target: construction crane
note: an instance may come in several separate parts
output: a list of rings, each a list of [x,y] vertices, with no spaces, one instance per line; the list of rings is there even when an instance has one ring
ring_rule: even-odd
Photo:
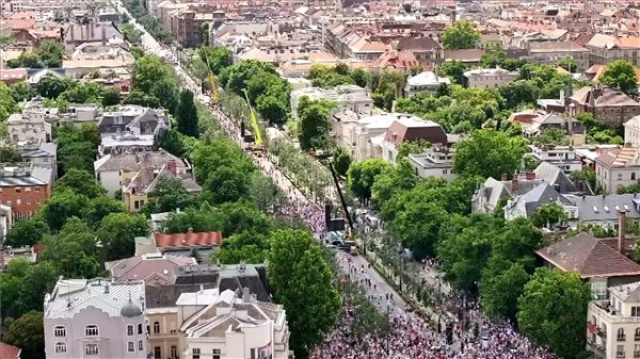
[[[212,71],[210,65],[208,58],[207,52],[205,50],[205,57],[208,71],[208,75],[207,77],[208,83],[210,90],[210,96],[211,104],[213,105],[217,105],[218,103],[218,89],[215,76]]]
[[[251,105],[246,89],[243,90],[249,109],[250,113],[250,118],[254,136],[254,142],[253,151],[259,154],[263,149],[263,141],[256,113]]]
[[[343,209],[349,226],[349,235],[344,239],[347,239],[349,244],[349,251],[352,255],[356,255],[357,253],[355,246],[355,234],[354,223],[345,200],[341,189],[339,183],[338,177],[333,165],[330,161],[329,164],[329,168],[331,172],[337,191]]]

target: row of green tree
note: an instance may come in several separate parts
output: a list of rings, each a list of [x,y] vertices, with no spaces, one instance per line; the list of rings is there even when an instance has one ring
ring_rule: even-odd
[[[125,0],[123,2],[125,7],[129,12],[145,29],[145,30],[159,42],[164,44],[169,45],[173,42],[173,37],[170,31],[165,28],[162,23],[161,20],[150,15],[145,7],[141,4],[140,0]],[[129,36],[132,33],[128,33]]]
[[[24,50],[17,58],[8,60],[6,65],[11,68],[58,68],[62,67],[62,62],[64,51],[64,46],[59,40],[43,40],[38,46],[31,51]]]

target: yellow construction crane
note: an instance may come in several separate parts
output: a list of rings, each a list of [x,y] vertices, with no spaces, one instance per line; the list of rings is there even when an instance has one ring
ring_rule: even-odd
[[[206,51],[205,52],[205,56],[208,72],[208,77],[207,75],[208,83],[208,84],[210,88],[210,94],[211,104],[215,106],[218,102],[218,89],[215,76],[212,71],[210,65]]]
[[[250,116],[252,127],[254,134],[254,151],[259,150],[257,151],[262,151],[263,141],[262,136],[259,125],[256,113],[251,105],[246,89],[245,88],[244,92],[247,103],[249,107],[250,112]]]

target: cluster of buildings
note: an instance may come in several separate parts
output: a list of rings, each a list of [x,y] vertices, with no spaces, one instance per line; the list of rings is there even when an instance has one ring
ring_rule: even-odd
[[[289,359],[289,334],[286,313],[282,306],[272,302],[264,266],[241,263],[237,265],[197,265],[192,258],[157,252],[105,263],[110,278],[78,279],[59,279],[53,290],[44,297],[44,328],[46,358],[70,358],[95,357],[116,359],[129,358],[143,359],[214,358],[266,358]]]

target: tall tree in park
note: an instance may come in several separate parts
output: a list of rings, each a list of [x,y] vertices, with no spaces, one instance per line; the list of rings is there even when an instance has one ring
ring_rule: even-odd
[[[347,180],[348,186],[352,193],[361,199],[365,200],[370,198],[372,194],[372,188],[376,178],[387,170],[391,168],[391,165],[386,161],[382,159],[367,159],[367,160],[352,163],[347,173]]]
[[[452,61],[448,61],[444,62],[438,67],[438,71],[440,76],[445,76],[449,78],[453,84],[457,84],[462,85],[464,84],[464,73],[467,69],[466,65],[459,61],[456,60]]]
[[[517,303],[519,311],[517,315],[519,329],[537,345],[545,346],[562,358],[573,358],[584,349],[587,329],[587,306],[591,296],[589,286],[581,280],[578,274],[545,268],[538,268],[531,279],[525,287],[524,293]]]
[[[7,234],[3,244],[7,246],[17,247],[27,245],[31,246],[41,242],[46,234],[49,234],[49,228],[43,220],[37,217],[19,219],[11,228],[11,229]]]
[[[223,46],[218,46],[214,47],[202,47],[198,50],[198,54],[203,63],[207,64],[207,60],[212,71],[216,74],[220,73],[224,69],[232,65],[233,61],[232,52],[227,48]]]
[[[523,140],[519,137],[510,137],[505,133],[496,131],[492,129],[483,129],[476,131],[467,139],[458,144],[453,168],[456,173],[463,175],[470,175],[479,176],[485,178],[489,177],[498,178],[503,174],[512,175],[520,168],[522,158],[525,152],[525,145]]]
[[[348,170],[352,162],[351,157],[348,152],[348,150],[342,147],[338,147],[335,152],[333,156],[333,164],[336,171],[340,176],[346,176]]]
[[[151,55],[146,55],[136,60],[132,73],[132,92],[137,91],[157,99],[160,105],[172,112],[176,110],[177,97],[177,93],[179,81],[172,68],[157,56]]]
[[[102,260],[107,261],[116,260],[126,258],[134,255],[135,249],[135,237],[147,235],[149,230],[148,223],[143,215],[130,215],[126,213],[113,213],[102,219],[100,226],[97,232],[97,236],[102,245]]]
[[[96,182],[94,177],[89,172],[74,168],[72,168],[65,173],[65,175],[56,181],[54,187],[54,191],[60,191],[69,190],[79,195],[83,195],[90,199],[98,197],[104,194],[105,192],[104,188]]]
[[[3,341],[9,344],[14,345],[22,349],[22,357],[32,359],[45,359],[45,349],[44,332],[43,313],[34,311],[25,314],[13,322],[9,327],[4,336]]]
[[[179,132],[187,136],[198,137],[199,132],[197,110],[195,106],[193,93],[189,90],[183,90],[180,94],[178,105],[176,112],[177,127]]]
[[[27,101],[32,99],[36,94],[35,90],[33,88],[29,83],[25,82],[18,82],[10,86],[10,91],[11,95],[17,103],[18,102]]]
[[[327,138],[330,128],[330,124],[328,120],[331,109],[335,106],[335,102],[323,100],[311,100],[304,95],[301,99],[297,109],[298,118],[300,119],[300,135],[299,133],[300,146],[305,150],[322,149],[328,140]]]
[[[471,22],[467,20],[456,21],[455,26],[445,29],[442,40],[443,46],[446,50],[461,49],[472,49],[477,47],[481,37],[480,33],[476,30]]]
[[[291,347],[294,351],[296,356],[304,358],[308,356],[308,350],[323,339],[323,334],[331,330],[337,321],[341,305],[340,295],[332,283],[333,277],[331,270],[325,259],[322,247],[315,243],[310,233],[303,230],[277,230],[270,235],[271,248],[269,256],[269,277],[277,302],[283,304],[287,312],[291,335]]]
[[[9,88],[4,83],[0,83],[0,122],[4,122],[11,114],[17,111],[17,105],[16,101],[13,97]]]
[[[613,62],[608,66],[601,76],[600,81],[604,84],[614,88],[618,88],[625,93],[637,92],[638,87],[637,82],[637,78],[635,68],[627,59],[621,59]]]

